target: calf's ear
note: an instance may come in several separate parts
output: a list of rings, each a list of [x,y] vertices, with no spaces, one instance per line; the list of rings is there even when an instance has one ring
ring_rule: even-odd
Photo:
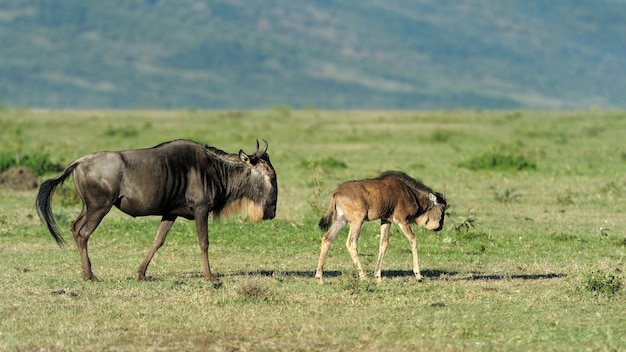
[[[438,200],[436,195],[432,193],[429,193],[429,199],[435,204],[433,205],[438,205]]]

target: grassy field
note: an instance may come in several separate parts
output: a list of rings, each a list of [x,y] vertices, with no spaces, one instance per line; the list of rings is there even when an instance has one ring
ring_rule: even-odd
[[[54,198],[53,209],[69,245],[60,249],[38,220],[34,207],[35,190],[19,192],[0,187],[0,350],[15,351],[115,350],[134,351],[207,350],[333,350],[337,351],[424,350],[603,351],[626,350],[625,252],[626,248],[626,111],[316,111],[278,107],[265,111],[44,111],[25,109],[0,109],[0,156],[22,160],[41,154],[52,164],[64,165],[92,151],[147,147],[176,138],[192,139],[232,152],[254,150],[256,139],[267,138],[280,189],[277,219],[252,225],[242,215],[210,225],[210,263],[224,285],[217,289],[202,279],[200,257],[193,222],[179,220],[148,269],[149,282],[136,283],[136,270],[152,242],[159,218],[131,218],[113,210],[90,239],[90,253],[94,272],[101,282],[82,282],[79,258],[68,227],[80,210],[70,181]],[[391,242],[383,267],[383,282],[377,285],[371,277],[377,255],[379,223],[366,224],[358,248],[371,280],[359,281],[345,247],[345,229],[331,248],[325,269],[325,286],[318,286],[313,278],[322,234],[315,225],[331,191],[344,180],[374,176],[387,169],[403,170],[448,197],[449,209],[443,232],[431,233],[417,228],[424,282],[413,280],[409,244],[396,226],[392,229]],[[56,173],[45,172],[40,181]]]

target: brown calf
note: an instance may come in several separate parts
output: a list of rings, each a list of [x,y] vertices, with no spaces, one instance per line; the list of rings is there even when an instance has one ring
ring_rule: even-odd
[[[410,242],[413,259],[413,271],[418,282],[422,279],[418,261],[417,240],[409,225],[415,223],[433,231],[442,230],[447,203],[444,196],[433,191],[402,172],[394,171],[386,171],[377,178],[346,182],[342,184],[331,194],[326,212],[320,220],[319,227],[324,231],[328,230],[322,238],[321,247],[321,252],[315,276],[319,284],[323,284],[323,267],[326,256],[332,242],[339,232],[346,224],[350,223],[350,230],[346,246],[359,273],[361,280],[365,278],[362,267],[358,258],[357,245],[362,225],[366,221],[381,220],[380,246],[375,275],[376,281],[381,282],[381,270],[383,258],[389,242],[389,230],[392,222],[397,223]]]

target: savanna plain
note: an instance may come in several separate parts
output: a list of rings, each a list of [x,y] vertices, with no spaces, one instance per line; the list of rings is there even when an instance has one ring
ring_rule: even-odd
[[[0,108],[0,164],[6,166],[32,164],[40,182],[55,175],[68,163],[90,152],[149,147],[171,139],[186,138],[234,153],[254,151],[256,140],[266,139],[279,184],[277,218],[252,225],[243,214],[209,223],[211,266],[222,282],[219,287],[204,280],[194,223],[180,218],[148,268],[148,281],[136,282],[136,270],[151,246],[160,218],[132,218],[114,209],[91,237],[89,249],[94,272],[101,282],[83,282],[79,257],[68,226],[82,208],[71,179],[53,196],[53,211],[68,245],[60,249],[37,217],[34,205],[37,190],[17,191],[3,185],[0,195],[0,351],[160,351],[183,350],[232,351],[284,350],[383,351],[457,351],[461,350],[508,351],[626,351],[626,297],[624,292],[626,237],[626,112],[618,110],[540,111],[326,111],[279,107],[256,111],[177,110],[73,111]],[[447,196],[449,206],[443,231],[434,234],[416,226],[423,282],[414,280],[408,241],[394,224],[383,268],[383,283],[377,284],[372,275],[378,252],[379,222],[365,223],[359,244],[359,255],[370,279],[360,281],[344,245],[348,230],[344,228],[331,248],[325,265],[325,285],[318,285],[314,277],[322,234],[316,225],[332,190],[346,180],[374,177],[386,170],[401,170]]]

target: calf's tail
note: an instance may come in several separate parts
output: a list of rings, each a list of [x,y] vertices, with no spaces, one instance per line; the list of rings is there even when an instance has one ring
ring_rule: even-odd
[[[42,183],[39,189],[36,199],[36,208],[41,221],[45,223],[51,234],[59,246],[63,246],[64,242],[65,242],[61,235],[58,227],[53,217],[51,206],[51,199],[55,189],[65,181],[77,166],[79,162],[74,162],[67,167],[60,175],[55,178],[49,179]]]
[[[334,217],[336,212],[336,204],[334,196],[332,194],[329,200],[329,203],[325,212],[318,224],[319,228],[323,231],[327,231],[332,223]]]

